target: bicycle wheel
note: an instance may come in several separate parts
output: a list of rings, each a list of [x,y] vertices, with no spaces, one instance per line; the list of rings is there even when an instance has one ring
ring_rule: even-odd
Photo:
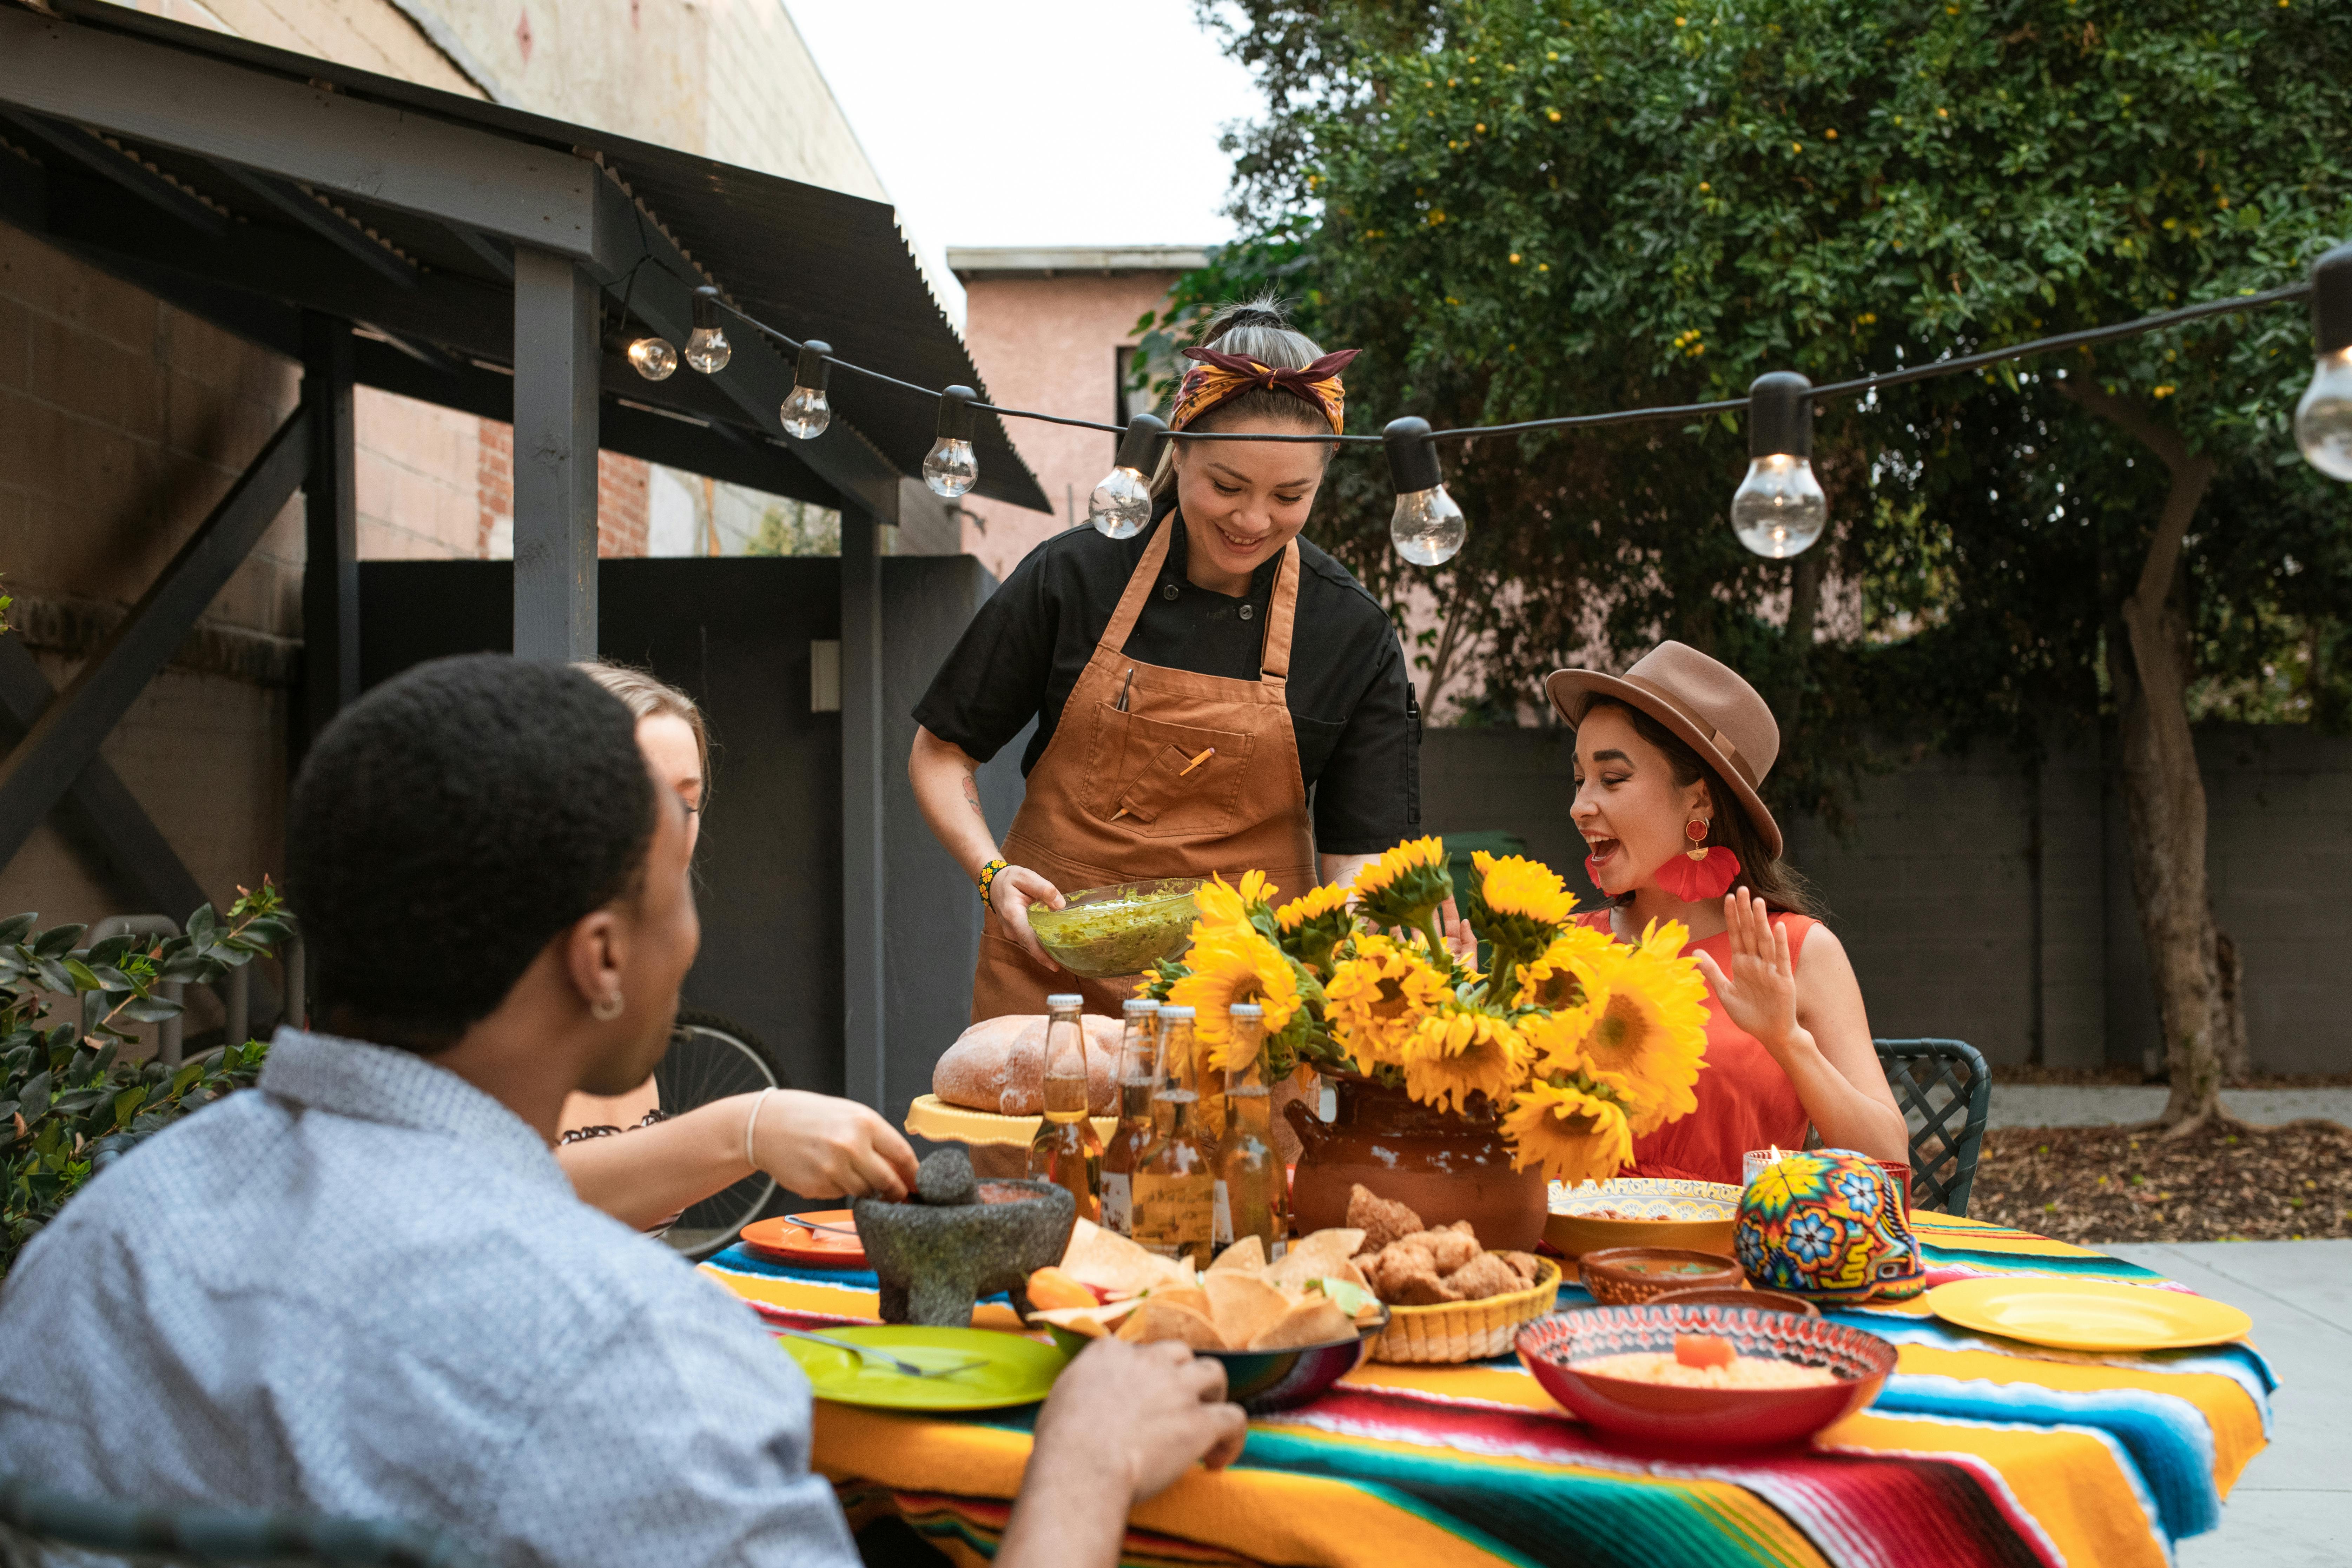
[[[746,1029],[715,1015],[681,1011],[668,1049],[654,1072],[663,1110],[675,1114],[725,1098],[783,1085],[756,1039]],[[742,1226],[757,1215],[777,1188],[772,1176],[758,1171],[688,1208],[664,1236],[668,1245],[692,1260],[707,1257],[730,1244]]]

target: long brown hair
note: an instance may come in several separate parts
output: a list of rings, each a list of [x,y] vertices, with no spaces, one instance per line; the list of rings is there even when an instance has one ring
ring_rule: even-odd
[[[1679,788],[1705,781],[1715,813],[1707,843],[1723,845],[1738,857],[1741,868],[1735,882],[1772,910],[1821,918],[1826,910],[1811,883],[1785,861],[1769,854],[1762,835],[1740,806],[1738,795],[1725,783],[1719,772],[1677,734],[1644,711],[1612,696],[1592,697],[1585,710],[1586,718],[1603,706],[1619,710],[1628,717],[1638,735],[1666,756],[1673,779]],[[1615,900],[1621,904],[1631,901],[1631,890]]]
[[[645,670],[601,660],[579,660],[573,665],[622,702],[637,721],[661,714],[678,718],[688,725],[697,744],[701,786],[700,809],[707,809],[711,790],[711,745],[706,723],[698,705],[688,693]]]
[[[1248,302],[1227,303],[1212,315],[1199,331],[1198,346],[1223,353],[1246,355],[1269,367],[1301,370],[1323,355],[1323,349],[1307,335],[1291,329],[1282,300],[1269,293]],[[1303,431],[1320,434],[1329,426],[1310,405],[1286,392],[1263,388],[1244,393],[1202,416],[1193,428],[1205,431],[1230,430],[1247,421],[1297,426]],[[1150,488],[1156,499],[1174,489],[1177,442],[1170,441],[1163,450]],[[1335,447],[1321,447],[1326,462]]]

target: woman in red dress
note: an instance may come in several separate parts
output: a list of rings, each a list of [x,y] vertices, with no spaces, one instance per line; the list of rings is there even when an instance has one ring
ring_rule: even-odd
[[[1740,676],[1705,654],[1668,640],[1618,677],[1583,668],[1555,671],[1545,683],[1553,704],[1576,731],[1574,821],[1591,850],[1585,867],[1610,906],[1579,920],[1632,942],[1653,921],[1681,921],[1708,985],[1709,1025],[1696,1111],[1635,1142],[1633,1173],[1738,1184],[1744,1151],[1803,1146],[1809,1122],[1825,1144],[1897,1163],[1906,1160],[1907,1131],[1877,1058],[1855,973],[1837,937],[1819,921],[1805,883],[1780,861],[1782,835],[1756,791],[1778,753],[1779,730],[1768,705]]]

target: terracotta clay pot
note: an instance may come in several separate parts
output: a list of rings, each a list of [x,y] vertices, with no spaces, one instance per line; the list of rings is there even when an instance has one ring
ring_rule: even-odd
[[[1469,1219],[1481,1244],[1491,1249],[1532,1250],[1542,1237],[1547,1214],[1547,1184],[1540,1168],[1517,1172],[1493,1111],[1479,1096],[1465,1112],[1444,1111],[1412,1101],[1404,1090],[1352,1075],[1332,1074],[1337,1098],[1335,1120],[1322,1122],[1303,1101],[1285,1105],[1283,1113],[1303,1145],[1291,1184],[1294,1225],[1299,1235],[1344,1225],[1350,1188],[1360,1183],[1378,1196],[1407,1205],[1433,1228]]]

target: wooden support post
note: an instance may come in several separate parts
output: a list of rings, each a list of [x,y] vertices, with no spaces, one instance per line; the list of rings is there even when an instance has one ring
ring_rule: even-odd
[[[597,449],[601,356],[598,334],[599,290],[585,268],[565,258],[524,246],[516,250],[514,297],[513,542],[513,650],[519,657],[562,660],[594,658],[597,650]]]
[[[880,519],[862,507],[846,503],[841,512],[841,692],[843,794],[845,1003],[844,1095],[886,1111],[883,772],[881,538]]]
[[[302,591],[304,632],[303,689],[299,699],[297,761],[339,710],[357,699],[360,684],[353,401],[353,343],[349,323],[316,311],[302,317],[303,405],[310,416],[308,470],[304,482],[307,552]]]

